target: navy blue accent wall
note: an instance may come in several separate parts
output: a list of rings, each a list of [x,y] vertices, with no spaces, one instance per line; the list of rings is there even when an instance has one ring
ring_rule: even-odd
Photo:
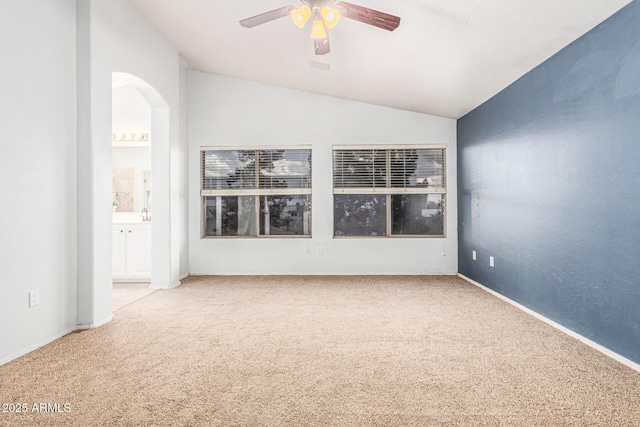
[[[640,1],[635,1],[458,121],[458,158],[459,272],[517,302],[640,364]],[[495,267],[489,267],[489,256],[495,256]],[[477,250],[477,261],[472,260],[472,250]]]

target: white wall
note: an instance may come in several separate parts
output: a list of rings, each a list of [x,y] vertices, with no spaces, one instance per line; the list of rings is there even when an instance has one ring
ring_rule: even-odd
[[[0,364],[12,359],[70,331],[76,324],[76,104],[75,78],[76,70],[75,0],[3,0],[0,16],[0,44],[4,61],[0,71],[0,214]],[[28,291],[40,289],[41,304],[32,308],[28,308]]]
[[[112,133],[150,133],[151,129],[151,109],[148,103],[134,87],[128,84],[124,84],[112,88]]]
[[[78,240],[79,258],[79,324],[93,327],[111,319],[111,166],[112,162],[111,143],[111,119],[112,72],[125,73],[143,80],[145,88],[136,87],[152,106],[152,136],[153,140],[152,161],[152,201],[153,205],[152,236],[153,244],[152,267],[152,281],[156,287],[167,288],[179,281],[179,253],[177,241],[172,241],[171,230],[177,227],[177,219],[172,214],[172,209],[177,209],[177,200],[172,200],[174,190],[177,186],[177,171],[171,168],[171,153],[178,144],[178,125],[179,59],[177,49],[126,0],[78,0],[78,18],[84,44],[79,45],[79,85],[81,106],[88,109],[89,114],[80,114],[79,187],[78,192],[81,235]]]
[[[179,194],[178,198],[179,214],[179,227],[177,231],[179,235],[180,269],[180,277],[186,277],[189,273],[189,190],[188,186],[189,174],[188,160],[189,156],[189,146],[188,141],[189,137],[188,126],[188,103],[189,71],[186,65],[181,60],[179,71],[180,86],[179,97],[180,114],[179,127],[178,171],[179,175],[178,190]]]
[[[192,71],[189,82],[189,210],[190,266],[191,274],[432,274],[457,272],[456,120],[442,118],[332,98]],[[447,198],[446,239],[420,238],[398,239],[333,239],[332,198],[332,144],[447,144]],[[201,239],[200,235],[199,150],[200,146],[231,145],[263,145],[312,144],[313,150],[312,239]],[[317,246],[323,247],[323,255],[316,255]]]

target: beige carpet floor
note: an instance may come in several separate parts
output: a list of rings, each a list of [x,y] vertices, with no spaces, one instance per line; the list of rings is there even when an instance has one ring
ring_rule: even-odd
[[[175,290],[154,292],[116,311],[114,321],[100,328],[69,335],[0,368],[0,403],[26,403],[30,412],[17,414],[0,413],[0,426],[28,425],[127,426],[132,425],[223,426],[640,426],[640,373],[626,367],[456,277],[191,277]],[[31,412],[33,403],[57,403],[71,412],[45,413]]]

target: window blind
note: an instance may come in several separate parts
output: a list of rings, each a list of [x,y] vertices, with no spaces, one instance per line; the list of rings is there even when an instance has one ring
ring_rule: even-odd
[[[201,150],[202,174],[202,190],[251,189],[256,188],[256,151],[252,150]]]
[[[311,189],[311,149],[226,150],[206,149],[201,151],[202,190],[231,190],[264,189],[268,190],[283,189]]]
[[[334,188],[383,188],[387,187],[387,150],[376,149],[356,150],[343,150],[339,149],[334,151],[333,160],[333,182]]]
[[[420,192],[445,192],[446,173],[445,162],[445,148],[406,148],[373,148],[369,149],[339,148],[334,148],[333,155],[333,187],[340,192],[371,190],[386,189],[391,193],[405,189],[410,189]]]
[[[444,191],[445,175],[445,153],[444,149],[399,149],[397,150],[390,150],[389,157],[390,179],[390,187],[395,188],[442,188]]]
[[[296,189],[311,188],[311,150],[261,150],[258,152],[259,166],[259,188],[264,189],[294,188]]]

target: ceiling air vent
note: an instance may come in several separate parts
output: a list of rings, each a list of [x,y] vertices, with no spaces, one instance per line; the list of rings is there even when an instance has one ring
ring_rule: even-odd
[[[316,69],[324,71],[330,71],[330,64],[326,63],[319,62],[311,60],[310,63],[310,67]]]

